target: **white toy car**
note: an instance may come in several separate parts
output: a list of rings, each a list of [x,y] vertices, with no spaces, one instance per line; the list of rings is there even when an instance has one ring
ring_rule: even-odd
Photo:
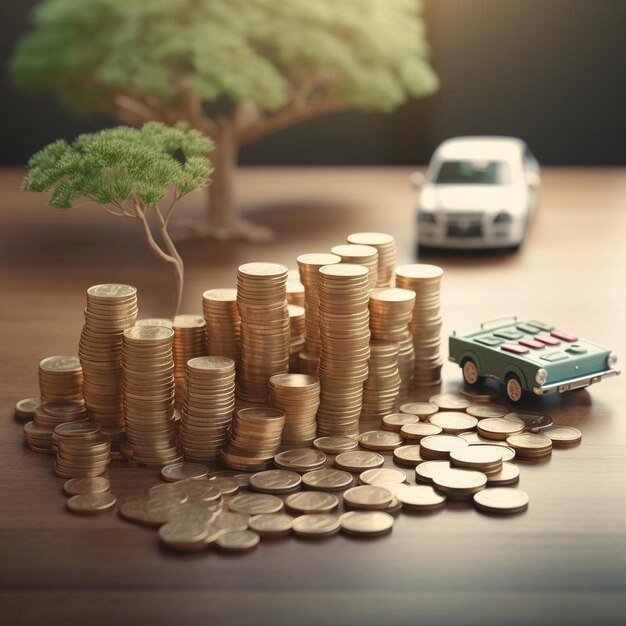
[[[520,138],[476,136],[455,138],[444,141],[434,152],[425,177],[417,171],[411,178],[413,183],[420,188],[417,217],[418,225],[417,241],[420,246],[441,248],[472,249],[502,248],[517,249],[523,241],[528,223],[535,209],[540,182],[539,165],[526,144]]]

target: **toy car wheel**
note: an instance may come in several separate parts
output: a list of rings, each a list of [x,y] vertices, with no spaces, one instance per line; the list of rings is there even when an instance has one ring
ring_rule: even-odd
[[[505,393],[510,402],[514,404],[519,404],[524,400],[526,393],[519,378],[514,374],[510,374],[505,381]]]
[[[484,382],[484,377],[480,376],[478,370],[477,366],[473,360],[469,358],[463,361],[462,368],[462,372],[465,383],[469,385],[475,385]]]

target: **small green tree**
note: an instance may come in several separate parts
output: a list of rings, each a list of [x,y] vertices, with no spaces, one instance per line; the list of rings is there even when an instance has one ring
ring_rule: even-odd
[[[389,112],[410,98],[428,95],[436,89],[437,79],[429,64],[419,0],[44,0],[34,13],[35,30],[22,40],[12,61],[13,77],[25,89],[52,90],[72,110],[105,112],[128,124],[139,125],[151,119],[169,124],[182,120],[216,142],[214,183],[210,186],[209,219],[197,234],[254,236],[260,232],[237,216],[233,176],[240,147],[276,131],[326,113],[352,108]]]
[[[205,156],[212,146],[211,141],[196,130],[189,130],[183,122],[171,127],[152,121],[137,129],[123,126],[80,136],[70,145],[64,139],[53,142],[31,157],[22,187],[24,191],[50,192],[49,204],[54,207],[70,210],[81,198],[99,205],[109,214],[138,221],[145,240],[154,256],[171,267],[175,276],[177,295],[176,313],[180,306],[183,290],[183,262],[168,232],[168,224],[177,201],[185,195],[207,185],[212,171],[212,163]],[[153,227],[158,234],[159,244],[153,233]]]

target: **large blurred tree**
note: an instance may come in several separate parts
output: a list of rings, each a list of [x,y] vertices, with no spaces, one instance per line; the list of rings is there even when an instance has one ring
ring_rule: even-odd
[[[212,156],[215,168],[210,194],[208,221],[195,230],[200,234],[253,236],[261,233],[237,215],[233,183],[239,148],[277,130],[326,113],[352,108],[370,111],[390,111],[410,98],[432,94],[438,83],[429,63],[419,0],[44,0],[34,13],[34,30],[22,39],[12,61],[13,77],[23,89],[54,91],[65,106],[80,112],[99,111],[136,126],[150,120],[173,124],[181,119],[216,142]]]

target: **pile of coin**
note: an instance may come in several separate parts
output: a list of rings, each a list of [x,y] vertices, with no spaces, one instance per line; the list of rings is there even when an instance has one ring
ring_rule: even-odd
[[[310,447],[316,436],[317,425],[316,416],[320,401],[320,385],[319,380],[315,375],[293,374],[279,374],[272,377],[269,382],[270,390],[269,402],[271,406],[285,413],[285,422],[282,437],[282,446],[290,448]]]
[[[100,425],[89,421],[62,423],[54,429],[52,436],[52,446],[57,455],[54,471],[57,475],[66,478],[96,477],[106,472],[111,456],[111,439],[102,433]]]
[[[398,267],[395,271],[396,281],[396,286],[414,291],[416,295],[413,317],[409,325],[412,336],[415,353],[414,383],[418,385],[434,385],[441,383],[441,370],[443,362],[440,352],[440,333],[442,325],[442,319],[440,309],[440,290],[443,271],[440,267],[424,264],[411,264]]]
[[[298,305],[288,304],[288,308],[290,327],[290,360],[289,371],[294,372],[298,371],[299,361],[298,356],[303,348],[305,340],[305,311],[304,307]]]
[[[111,437],[115,446],[120,444],[124,431],[122,350],[124,330],[134,326],[137,314],[137,291],[135,287],[117,284],[103,284],[90,287],[87,291],[87,303],[85,311],[85,321],[79,343],[79,356],[83,371],[83,393],[89,417],[102,426],[103,432]]]
[[[287,268],[283,265],[271,263],[250,263],[239,266],[237,277],[237,302],[241,320],[241,365],[239,376],[238,396],[245,402],[260,404],[266,403],[269,394],[268,381],[273,374],[286,373],[289,369],[289,317],[286,299]]]
[[[240,357],[240,318],[237,303],[237,289],[223,288],[207,290],[203,294],[203,315],[206,323],[207,341],[207,354],[211,356],[222,356],[230,358],[238,365]]]
[[[368,377],[363,386],[363,400],[361,414],[361,420],[374,420],[380,423],[383,417],[392,411],[400,389],[400,377],[398,367],[398,353],[399,347],[397,343],[376,340],[370,342],[370,357],[368,363]]]
[[[356,264],[364,266],[368,269],[368,280],[370,288],[375,288],[378,280],[378,253],[377,249],[371,246],[350,244],[336,245],[331,250],[332,253],[341,257],[343,263]]]
[[[175,316],[172,328],[174,332],[173,347],[176,407],[181,408],[184,397],[187,362],[191,359],[207,354],[206,322],[202,316],[185,314]]]
[[[123,339],[124,398],[125,438],[121,451],[129,460],[149,466],[161,465],[171,462],[180,457],[175,436],[174,409],[174,396],[175,390],[173,353],[172,348],[174,333],[172,329],[161,326],[140,326],[124,330]]]
[[[235,403],[235,363],[231,358],[216,356],[190,358],[187,365],[185,392],[179,431],[180,443],[186,458],[199,461],[213,462],[219,460],[220,454],[227,440]]]
[[[297,258],[301,281],[305,289],[305,342],[304,347],[299,356],[299,372],[311,374],[317,374],[317,370],[321,348],[319,322],[319,284],[320,278],[319,269],[324,266],[341,263],[341,256],[324,253],[311,253],[302,255]]]
[[[75,356],[52,356],[42,360],[39,365],[39,381],[41,402],[45,408],[49,405],[72,403],[84,404],[82,385],[83,385],[83,373],[79,358]]]
[[[397,257],[395,238],[391,234],[372,232],[353,233],[347,237],[347,242],[351,244],[370,246],[375,248],[378,252],[378,273],[376,287],[387,287],[391,286]]]
[[[299,269],[288,269],[288,276],[286,288],[286,297],[288,304],[304,307],[305,305],[305,290],[300,278]]]
[[[368,308],[369,292],[368,269],[361,265],[342,263],[321,267],[320,272],[319,295],[319,316],[321,339],[321,353],[318,373],[321,384],[320,406],[318,412],[318,431],[320,435],[357,436],[363,396],[363,384],[367,378],[370,349],[369,313]]]
[[[396,342],[399,346],[398,363],[398,368],[400,376],[400,397],[403,398],[407,396],[411,388],[414,374],[415,360],[415,353],[413,345],[413,338],[408,326],[412,319],[416,297],[414,291],[398,288],[378,288],[370,291],[369,309],[370,313],[370,328],[373,339]]]
[[[285,422],[285,412],[272,408],[244,408],[236,411],[226,447],[222,453],[221,458],[222,463],[232,469],[244,471],[261,471],[271,467],[273,459],[280,447],[283,429]]]

